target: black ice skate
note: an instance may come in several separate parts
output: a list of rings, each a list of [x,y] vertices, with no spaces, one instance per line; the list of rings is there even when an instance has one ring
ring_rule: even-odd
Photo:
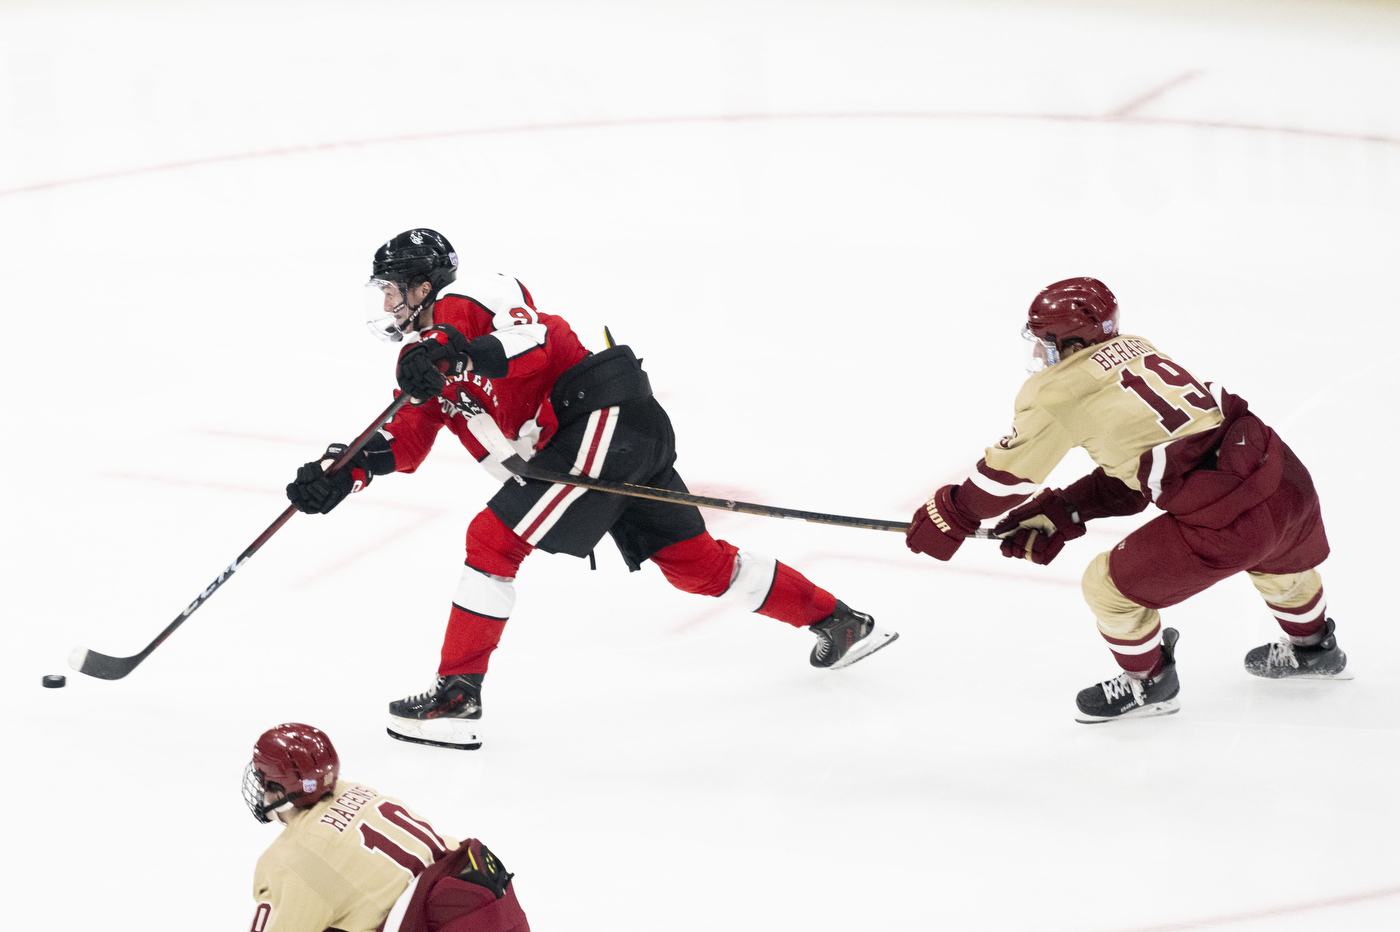
[[[391,715],[387,731],[391,737],[403,741],[453,749],[474,750],[482,746],[479,728],[482,714],[481,693],[484,674],[463,674],[437,677],[433,688],[424,693],[391,702],[388,707]]]
[[[809,660],[814,667],[836,669],[849,665],[881,649],[897,639],[898,633],[878,628],[871,616],[853,610],[838,600],[831,615],[810,625],[810,630],[819,638]]]
[[[1349,680],[1354,677],[1346,670],[1347,656],[1337,645],[1335,635],[1335,622],[1328,618],[1322,631],[1322,640],[1314,646],[1295,645],[1285,634],[1279,641],[1252,649],[1247,653],[1244,663],[1246,671],[1258,677],[1278,678]]]
[[[1125,673],[1079,692],[1076,702],[1079,712],[1075,720],[1082,723],[1098,723],[1132,717],[1148,717],[1171,714],[1179,711],[1179,683],[1175,667],[1174,648],[1179,636],[1175,628],[1165,628],[1162,633],[1161,654],[1164,665],[1159,675],[1142,681]]]

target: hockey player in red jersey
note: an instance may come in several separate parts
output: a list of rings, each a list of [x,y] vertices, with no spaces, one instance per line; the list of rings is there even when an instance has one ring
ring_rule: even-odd
[[[376,334],[394,341],[411,340],[399,355],[397,383],[413,399],[339,473],[327,474],[322,467],[345,449],[333,444],[323,460],[304,465],[286,491],[294,506],[307,513],[325,513],[380,474],[415,471],[445,426],[503,485],[468,527],[465,565],[452,605],[435,682],[427,692],[390,703],[389,734],[401,740],[465,749],[480,747],[481,689],[487,666],[515,602],[514,578],[523,559],[536,549],[587,557],[605,533],[611,535],[631,571],[650,559],[670,583],[683,591],[722,598],[743,609],[811,630],[818,638],[809,660],[815,667],[839,668],[867,656],[897,638],[784,564],[709,536],[698,508],[513,477],[501,464],[514,452],[556,472],[687,490],[675,468],[675,439],[669,419],[652,395],[648,377],[626,345],[590,354],[563,318],[538,311],[528,290],[516,280],[499,274],[458,276],[458,257],[444,237],[430,229],[413,229],[393,238],[376,251],[370,285],[384,306],[370,323]]]
[[[419,882],[400,923],[400,932],[527,932],[530,928],[515,893],[510,874],[491,851],[474,838],[460,842],[441,833],[401,801],[360,784],[341,779],[339,755],[324,732],[307,724],[287,723],[265,731],[256,742],[244,775],[243,796],[258,822],[281,821],[284,830],[257,861],[254,878],[255,912],[250,932],[382,932],[391,909],[415,877]]]
[[[1202,382],[1144,338],[1119,335],[1117,298],[1096,278],[1076,278],[1053,283],[1034,298],[1023,334],[1032,353],[1031,374],[1017,397],[1012,432],[986,451],[965,482],[940,488],[915,514],[906,538],[910,549],[947,561],[982,521],[1013,509],[995,526],[1004,556],[1048,564],[1091,518],[1139,513],[1151,502],[1165,511],[1090,563],[1083,577],[1083,593],[1123,674],[1079,692],[1077,720],[1088,723],[1178,711],[1174,628],[1161,628],[1159,612],[1236,573],[1246,571],[1284,632],[1280,641],[1247,652],[1246,671],[1262,677],[1348,678],[1345,654],[1338,648],[1316,567],[1329,553],[1319,502],[1308,471],[1276,433],[1250,411],[1244,399]],[[1084,447],[1099,468],[1064,489],[1045,489],[1026,501],[1069,450]]]

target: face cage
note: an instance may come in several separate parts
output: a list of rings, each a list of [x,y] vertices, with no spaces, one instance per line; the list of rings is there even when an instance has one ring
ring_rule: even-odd
[[[374,336],[381,341],[395,343],[402,342],[405,336],[414,330],[414,325],[418,317],[430,301],[426,300],[416,307],[409,306],[404,298],[409,290],[407,282],[372,277],[364,286],[379,297],[370,300],[370,314],[365,324]],[[386,312],[383,307],[383,298],[386,288],[392,286],[398,292],[399,300],[392,310]],[[400,322],[399,317],[402,310],[410,312]]]
[[[1028,341],[1026,352],[1026,371],[1031,375],[1057,364],[1060,360],[1059,352],[1054,342],[1045,340],[1039,337],[1032,332],[1028,323],[1022,329],[1021,334],[1024,340]]]
[[[243,799],[254,816],[261,823],[268,823],[272,821],[271,812],[291,804],[291,799],[284,795],[273,803],[266,802],[266,786],[264,773],[256,769],[251,758],[244,770],[242,790]]]

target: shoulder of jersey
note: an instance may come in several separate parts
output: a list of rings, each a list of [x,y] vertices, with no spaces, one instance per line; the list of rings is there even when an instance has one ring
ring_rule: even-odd
[[[439,300],[449,296],[456,296],[470,298],[494,314],[508,313],[511,308],[521,306],[523,302],[521,287],[515,278],[498,273],[465,272],[459,272],[456,280],[441,294]]]

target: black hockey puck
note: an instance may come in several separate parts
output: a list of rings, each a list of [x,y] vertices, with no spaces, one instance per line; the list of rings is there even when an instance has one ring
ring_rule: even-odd
[[[66,684],[66,677],[63,675],[44,675],[42,679],[42,684],[44,688],[63,688]]]

